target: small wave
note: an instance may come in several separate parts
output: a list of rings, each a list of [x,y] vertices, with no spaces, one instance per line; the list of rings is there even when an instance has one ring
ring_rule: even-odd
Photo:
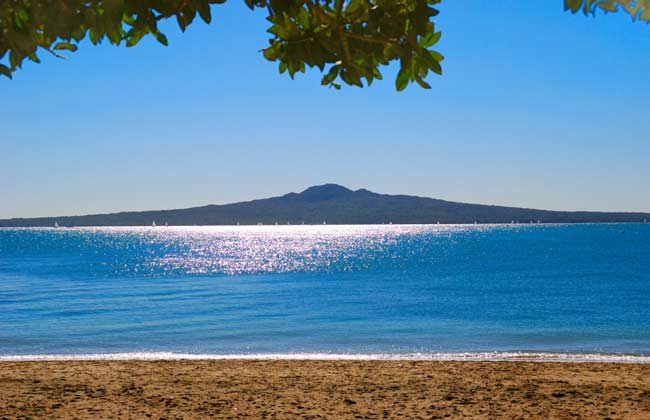
[[[270,353],[248,354],[200,354],[165,352],[131,352],[127,353],[67,354],[0,355],[0,362],[35,361],[140,361],[225,360],[289,360],[340,361],[472,361],[479,362],[483,361],[534,362],[548,362],[581,363],[593,362],[600,363],[635,363],[650,364],[650,355],[644,355],[609,353],[561,353],[539,352],[474,352],[452,353],[374,353],[370,354],[338,353]]]

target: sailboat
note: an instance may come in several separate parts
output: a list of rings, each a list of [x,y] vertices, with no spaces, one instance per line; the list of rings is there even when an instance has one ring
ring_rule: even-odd
[[[59,228],[60,227],[57,221],[55,221],[54,226],[54,228]]]
[[[165,223],[165,227],[168,227],[168,223],[167,220]]]
[[[157,226],[155,220],[153,220],[152,223],[151,227],[156,227]]]

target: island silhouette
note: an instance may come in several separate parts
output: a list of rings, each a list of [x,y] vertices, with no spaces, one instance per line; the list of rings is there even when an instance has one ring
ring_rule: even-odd
[[[165,225],[173,226],[186,225],[208,225],[327,224],[437,224],[498,223],[641,223],[650,219],[650,213],[628,212],[557,211],[491,205],[471,204],[417,196],[380,194],[364,189],[352,190],[338,184],[326,184],[310,187],[299,193],[289,193],[281,196],[222,205],[212,205],[172,210],[134,211],[104,214],[27,218],[0,219],[0,227],[140,226]]]

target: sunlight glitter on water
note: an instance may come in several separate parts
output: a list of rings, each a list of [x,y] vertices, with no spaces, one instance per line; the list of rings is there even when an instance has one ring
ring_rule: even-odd
[[[132,246],[150,248],[140,255],[151,255],[132,269],[140,273],[184,273],[194,275],[214,274],[273,273],[326,271],[350,271],[367,268],[373,264],[373,255],[397,261],[406,257],[397,249],[398,241],[408,237],[412,243],[427,237],[420,247],[439,235],[445,236],[460,235],[468,231],[476,232],[480,230],[495,229],[495,226],[384,225],[364,226],[317,225],[313,226],[241,226],[207,227],[133,228],[117,228],[107,230],[114,233],[120,243],[119,235],[123,232],[140,239],[140,243],[132,242]],[[408,252],[415,252],[418,248],[412,248]],[[109,233],[108,242],[113,237]]]

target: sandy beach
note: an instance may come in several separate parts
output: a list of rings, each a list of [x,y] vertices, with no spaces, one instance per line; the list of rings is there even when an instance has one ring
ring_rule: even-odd
[[[387,418],[444,419],[650,419],[650,364],[576,363],[380,361],[230,361],[104,361],[0,362],[0,419],[107,419],[111,418],[154,419],[254,418],[259,419],[376,419]]]

